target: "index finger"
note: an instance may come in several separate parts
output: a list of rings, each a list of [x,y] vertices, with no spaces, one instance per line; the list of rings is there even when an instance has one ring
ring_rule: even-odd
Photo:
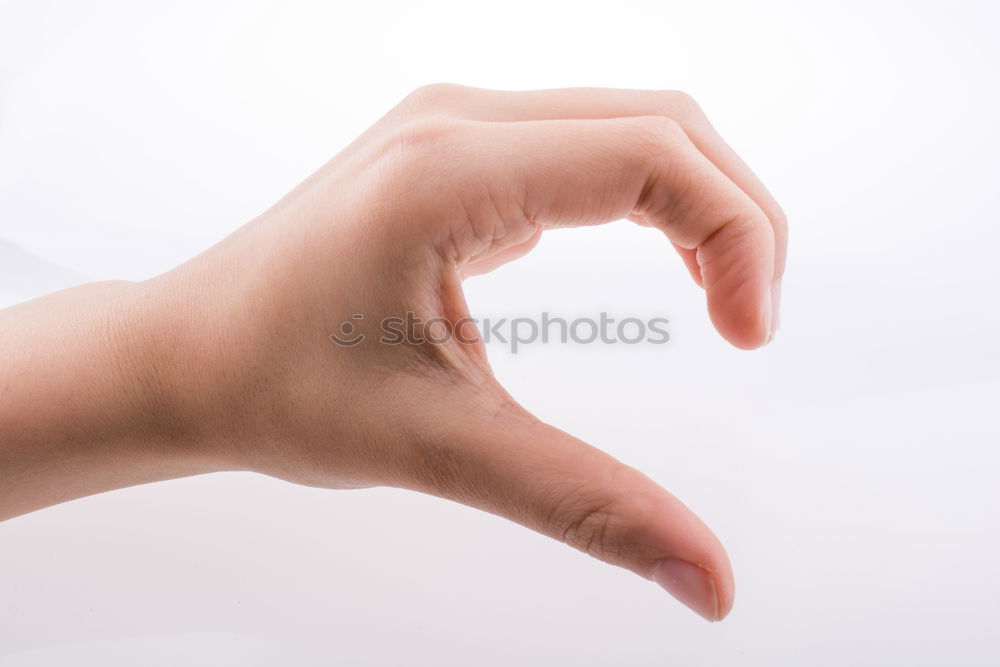
[[[461,214],[447,231],[448,243],[457,242],[459,264],[506,235],[521,234],[531,225],[558,226],[597,224],[638,215],[663,231],[673,243],[694,252],[706,287],[710,317],[721,335],[737,347],[752,349],[769,341],[775,250],[773,227],[759,206],[695,147],[680,126],[669,118],[658,116],[588,120],[561,120],[502,123],[464,121],[452,124],[451,136],[420,143],[437,146],[439,167],[454,178],[460,173]],[[421,183],[437,181],[428,177],[436,162],[421,156]],[[439,194],[428,192],[428,205],[440,212]]]
[[[780,280],[784,272],[787,254],[787,219],[779,204],[750,168],[717,132],[696,101],[689,94],[673,90],[643,90],[596,88],[575,88],[521,91],[502,91],[447,84],[436,84],[425,88],[425,103],[436,111],[468,119],[499,122],[566,119],[596,119],[662,115],[677,122],[698,150],[757,204],[770,221],[775,241],[775,284]],[[697,281],[702,282],[693,253],[678,247]]]

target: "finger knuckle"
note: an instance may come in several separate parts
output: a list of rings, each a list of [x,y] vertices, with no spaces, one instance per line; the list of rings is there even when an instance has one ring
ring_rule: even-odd
[[[676,118],[689,121],[700,121],[704,119],[705,115],[700,106],[693,96],[686,92],[678,90],[669,90],[663,92],[661,97],[666,113]]]
[[[558,506],[553,518],[559,538],[565,543],[587,554],[605,561],[615,563],[629,562],[636,559],[640,550],[636,533],[641,531],[646,522],[642,503],[624,502],[619,498],[603,498],[589,494],[585,491],[576,491]]]
[[[666,158],[679,145],[687,140],[686,134],[680,124],[672,118],[665,116],[647,116],[630,119],[630,129],[636,150],[634,154],[641,168],[652,173],[657,172],[663,165]]]
[[[565,526],[562,532],[561,538],[563,542],[588,554],[600,557],[617,550],[612,541],[610,528],[613,522],[613,516],[605,506],[584,507],[576,512]]]
[[[403,112],[418,113],[432,111],[444,111],[455,105],[467,89],[463,86],[457,84],[442,82],[437,82],[421,86],[410,92],[400,103],[397,108]]]
[[[440,118],[423,119],[402,125],[393,133],[392,138],[396,143],[409,147],[413,147],[425,149],[439,147],[456,139],[462,128],[462,122],[454,119]]]
[[[738,284],[750,279],[757,268],[756,263],[748,259],[762,256],[771,240],[766,238],[766,231],[769,227],[755,216],[743,214],[736,214],[710,236],[700,248],[699,259],[706,287],[710,289],[721,280],[728,280]]]
[[[466,129],[463,122],[455,119],[440,118],[418,120],[400,125],[384,139],[382,153],[392,157],[392,161],[399,166],[416,168],[424,172],[454,163],[456,157],[462,154],[461,147]]]
[[[647,116],[634,119],[634,131],[639,141],[654,155],[662,156],[664,148],[674,144],[685,136],[683,128],[676,120],[667,116]]]

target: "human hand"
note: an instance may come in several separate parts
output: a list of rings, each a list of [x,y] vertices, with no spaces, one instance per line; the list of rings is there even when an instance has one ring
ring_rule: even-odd
[[[431,493],[499,514],[658,583],[698,613],[712,621],[725,617],[733,604],[734,582],[726,554],[714,535],[689,509],[645,475],[529,414],[493,379],[482,345],[460,342],[380,345],[377,323],[391,317],[444,318],[455,325],[469,316],[460,286],[464,277],[489,270],[529,252],[545,229],[628,219],[663,230],[707,295],[709,315],[721,335],[739,348],[754,348],[768,342],[777,326],[779,286],[784,264],[786,230],[783,213],[750,171],[717,135],[693,101],[682,93],[586,89],[505,93],[437,84],[418,90],[275,206],[216,246],[172,271],[132,287],[119,308],[133,327],[132,365],[155,415],[148,420],[172,445],[165,450],[194,463],[184,470],[249,469],[305,484],[335,488],[389,485]],[[353,322],[367,342],[352,347],[333,344],[343,322]],[[473,338],[473,324],[459,327]]]

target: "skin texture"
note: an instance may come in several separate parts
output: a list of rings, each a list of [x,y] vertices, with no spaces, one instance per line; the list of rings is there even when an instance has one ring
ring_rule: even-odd
[[[645,475],[529,414],[495,381],[481,344],[377,344],[381,318],[413,315],[457,322],[468,315],[461,288],[462,278],[489,270],[529,252],[545,229],[629,219],[662,230],[706,293],[710,317],[723,338],[747,350],[768,343],[777,327],[779,286],[785,260],[786,224],[778,204],[716,133],[691,97],[679,92],[588,89],[500,92],[440,84],[418,89],[276,205],[217,245],[164,275],[142,282],[108,282],[77,287],[0,311],[0,520],[85,495],[140,483],[221,470],[251,470],[303,484],[342,489],[386,485],[432,493],[501,515],[658,583],[708,620],[720,620],[732,608],[735,582],[720,542],[690,510]],[[350,320],[371,342],[343,348],[329,338]]]

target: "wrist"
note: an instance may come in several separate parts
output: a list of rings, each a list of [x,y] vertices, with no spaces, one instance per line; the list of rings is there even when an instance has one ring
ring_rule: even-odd
[[[257,238],[241,230],[238,236],[155,278],[137,284],[123,306],[138,336],[132,343],[137,358],[136,366],[147,379],[141,389],[154,407],[158,429],[168,434],[176,453],[210,470],[243,470],[266,471],[275,455],[276,444],[290,438],[285,398],[294,382],[290,377],[291,360],[279,357],[294,345],[281,325],[293,319],[276,283],[280,281],[277,252],[273,245],[261,244]]]
[[[135,436],[154,448],[165,463],[191,471],[185,474],[195,474],[236,468],[235,462],[225,457],[212,431],[214,393],[210,379],[213,371],[205,361],[213,355],[211,341],[204,335],[198,315],[197,297],[193,292],[180,289],[175,281],[155,278],[142,282],[124,283],[114,296],[110,308],[115,352],[122,385],[132,407]]]

